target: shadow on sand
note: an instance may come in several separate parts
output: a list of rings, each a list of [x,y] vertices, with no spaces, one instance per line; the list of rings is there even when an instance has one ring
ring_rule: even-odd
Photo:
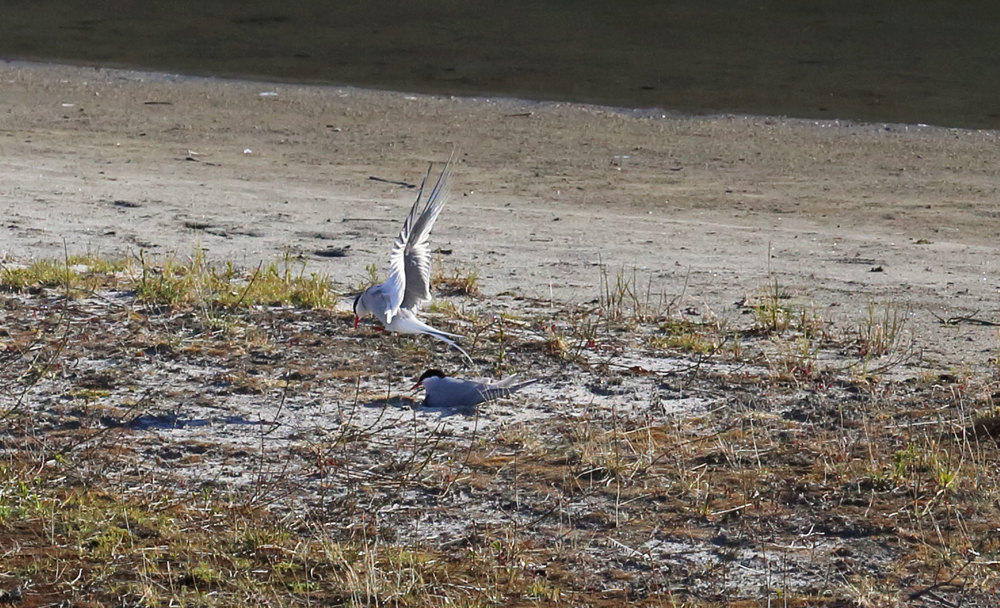
[[[430,407],[424,406],[422,400],[418,400],[405,396],[392,396],[392,397],[377,399],[364,404],[365,407],[376,409],[386,408],[399,409],[408,409],[417,410],[421,412],[433,412],[438,413],[440,417],[446,417],[455,415],[470,416],[475,415],[476,410],[475,406],[448,408]]]

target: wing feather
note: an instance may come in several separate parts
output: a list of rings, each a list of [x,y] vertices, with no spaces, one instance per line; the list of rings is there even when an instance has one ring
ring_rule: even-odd
[[[410,308],[403,305],[411,273],[408,268],[407,255],[408,245],[415,224],[420,214],[420,207],[422,196],[430,171],[430,166],[428,172],[422,181],[416,198],[401,229],[394,242],[390,257],[389,275],[385,283],[387,295],[390,299],[393,307],[393,317],[401,307]]]
[[[539,381],[537,378],[517,383],[510,382],[516,376],[511,376],[506,379],[480,387],[480,393],[487,401],[509,396],[523,388]]]
[[[385,323],[391,323],[393,318],[398,315],[400,309],[416,310],[431,300],[430,287],[431,255],[428,240],[432,228],[445,203],[445,189],[455,155],[454,151],[442,170],[426,199],[423,195],[434,166],[432,162],[422,181],[415,200],[401,230],[395,239],[389,261],[389,276],[383,284],[386,301]]]
[[[420,202],[425,184],[430,176],[433,165],[429,168],[411,214],[412,222],[411,227],[406,236],[403,255],[403,264],[405,280],[405,288],[400,307],[415,310],[428,303],[432,298],[430,291],[431,257],[429,238],[432,228],[446,201],[446,188],[453,164],[454,153],[439,175],[422,208]]]

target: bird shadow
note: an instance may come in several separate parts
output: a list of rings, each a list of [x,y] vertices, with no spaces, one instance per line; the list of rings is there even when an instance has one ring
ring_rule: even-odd
[[[375,409],[417,409],[420,403],[407,396],[396,396],[376,399],[363,403],[364,407]]]
[[[476,406],[444,407],[427,407],[422,405],[418,408],[422,411],[431,412],[436,412],[442,418],[460,415],[466,417],[471,417],[476,415]]]
[[[448,407],[431,407],[425,406],[421,400],[417,400],[406,396],[397,395],[392,397],[375,399],[362,404],[366,407],[374,409],[409,409],[422,412],[431,412],[438,413],[441,418],[457,415],[467,416],[474,416],[476,412],[475,406]]]

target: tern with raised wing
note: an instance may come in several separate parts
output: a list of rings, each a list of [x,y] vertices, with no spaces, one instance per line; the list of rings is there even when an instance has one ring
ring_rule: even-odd
[[[431,252],[428,241],[431,230],[445,203],[445,186],[451,170],[453,160],[449,160],[442,170],[429,194],[424,198],[424,190],[433,169],[432,163],[422,182],[415,201],[393,246],[390,256],[389,275],[385,282],[369,287],[354,299],[355,329],[361,317],[372,314],[388,331],[407,334],[427,334],[460,351],[471,364],[471,357],[452,339],[462,337],[432,327],[417,318],[416,313],[420,307],[430,302],[432,298],[430,291]]]
[[[428,369],[420,377],[412,388],[413,391],[422,386],[425,390],[424,406],[428,407],[448,409],[468,409],[480,403],[510,396],[517,391],[538,381],[538,378],[520,381],[515,374],[501,380],[485,378],[464,379],[446,376],[442,371],[435,369]]]

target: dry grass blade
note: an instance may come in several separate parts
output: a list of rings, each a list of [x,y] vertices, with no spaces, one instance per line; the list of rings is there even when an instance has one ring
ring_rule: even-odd
[[[473,348],[501,374],[516,370],[547,379],[515,401],[484,405],[473,417],[423,409],[396,386],[433,356],[419,339],[354,333],[347,317],[289,296],[298,287],[332,293],[288,260],[248,271],[192,259],[155,264],[140,257],[140,264],[91,275],[91,292],[41,285],[5,295],[0,401],[0,590],[19,589],[28,606],[89,603],[140,605],[618,605],[778,605],[801,606],[903,605],[912,599],[953,602],[990,597],[1000,573],[996,523],[1000,515],[1000,449],[993,377],[940,373],[929,379],[873,379],[848,373],[862,336],[880,365],[908,350],[891,310],[872,309],[872,331],[831,336],[826,324],[774,284],[766,332],[756,317],[735,328],[680,310],[667,317],[634,273],[605,279],[597,308],[566,307],[514,297],[460,300],[462,320],[478,333]],[[166,298],[156,306],[139,299],[140,282]],[[289,304],[271,307],[258,304],[287,296]]]

